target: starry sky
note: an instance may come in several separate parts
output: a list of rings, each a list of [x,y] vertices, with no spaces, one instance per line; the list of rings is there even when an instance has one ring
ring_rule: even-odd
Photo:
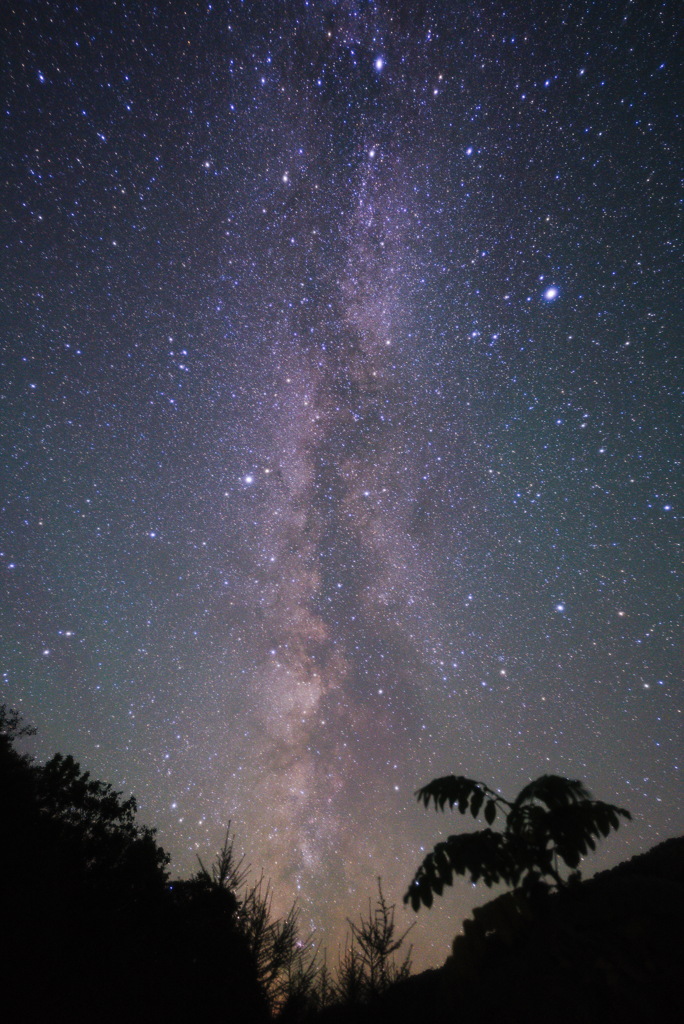
[[[426,848],[461,824],[417,807],[416,786],[451,771],[487,781],[509,796],[544,771],[584,780],[597,797],[627,807],[636,815],[591,863],[602,868],[682,831],[681,512],[679,165],[677,5],[669,2],[373,2],[361,0],[153,3],[43,1],[6,5],[3,14],[1,365],[3,487],[0,545],[3,698],[37,725],[36,756],[69,751],[96,775],[135,795],[181,875],[217,850],[229,819],[249,862],[273,880],[277,909],[299,897],[304,921],[333,952],[381,878],[389,900],[399,901]],[[413,934],[417,967],[441,963],[464,914],[487,896],[462,882],[420,919]]]

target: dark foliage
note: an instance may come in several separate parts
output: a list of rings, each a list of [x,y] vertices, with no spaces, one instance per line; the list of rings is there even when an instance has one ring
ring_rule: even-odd
[[[450,836],[434,847],[421,864],[404,898],[416,911],[421,905],[432,906],[434,894],[441,895],[445,886],[452,884],[455,875],[467,876],[474,884],[481,881],[488,886],[501,882],[530,894],[555,886],[562,887],[575,876],[582,857],[596,848],[596,842],[619,827],[620,818],[631,818],[627,810],[592,799],[583,783],[551,775],[543,776],[524,787],[512,803],[480,782],[452,775],[434,780],[417,792],[417,797],[427,808],[432,802],[438,811],[448,807],[476,818],[482,813],[488,827],[499,817],[505,822],[502,831],[495,832],[490,827],[473,832]],[[560,872],[561,863],[575,873],[568,880]]]
[[[91,777],[70,757],[58,754],[42,767],[16,751],[15,741],[28,732],[16,714],[0,706],[0,913],[0,961],[6,983],[3,989],[3,1018],[9,1021],[63,1020],[72,1022],[175,1021],[221,1016],[235,1022],[256,1022],[268,1020],[267,1006],[258,981],[254,958],[237,923],[237,904],[233,893],[200,879],[167,885],[168,857],[156,843],[154,831],[136,823],[136,802]]]

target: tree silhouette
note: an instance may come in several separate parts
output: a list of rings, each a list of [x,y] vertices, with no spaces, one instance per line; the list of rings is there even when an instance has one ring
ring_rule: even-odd
[[[512,803],[483,783],[452,775],[436,779],[417,791],[416,796],[427,807],[433,802],[436,810],[444,810],[445,805],[476,818],[482,813],[489,827],[499,816],[504,819],[504,830],[497,832],[488,827],[478,831],[451,836],[436,845],[419,867],[404,897],[416,911],[422,905],[431,906],[434,894],[441,895],[445,886],[452,884],[454,875],[467,876],[474,884],[482,880],[488,887],[500,881],[527,894],[565,886],[570,880],[579,878],[578,868],[581,858],[596,847],[596,842],[619,827],[620,817],[632,819],[627,810],[593,799],[583,783],[552,775],[544,775],[524,787]],[[561,873],[561,863],[573,872],[567,880]]]
[[[0,817],[11,839],[0,847],[0,879],[25,878],[32,891],[44,888],[43,900],[57,889],[78,885],[84,901],[91,907],[95,894],[122,909],[122,898],[127,904],[139,897],[164,893],[169,856],[156,843],[154,829],[136,823],[136,797],[125,798],[109,784],[94,779],[69,755],[56,754],[43,766],[15,750],[15,740],[34,734],[35,730],[24,724],[19,713],[0,704]]]
[[[17,713],[0,704],[0,892],[0,958],[6,977],[14,980],[2,998],[7,1019],[41,1020],[45,1015],[77,1022],[89,1020],[131,1019],[131,1005],[151,1007],[147,992],[167,979],[159,941],[167,936],[162,920],[165,911],[168,856],[156,843],[154,830],[137,823],[135,798],[125,798],[108,784],[94,779],[71,757],[57,754],[43,766],[15,749],[14,742],[32,733]]]
[[[306,1002],[315,982],[318,967],[311,937],[300,937],[300,913],[295,903],[282,918],[273,913],[273,893],[271,885],[262,875],[254,882],[249,882],[250,867],[235,853],[235,842],[229,822],[222,848],[209,869],[198,857],[200,869],[194,878],[184,884],[198,886],[231,900],[234,908],[235,926],[250,955],[256,979],[266,1004],[274,1014],[290,1006],[290,1013],[294,1017],[294,1005]]]
[[[17,713],[0,704],[0,917],[0,961],[7,983],[0,1002],[6,1020],[67,1019],[71,1024],[164,1021],[229,1019],[236,1024],[265,1024],[271,1017],[249,942],[243,932],[238,901],[230,886],[240,879],[226,876],[232,865],[224,856],[215,876],[202,870],[196,879],[167,883],[168,856],[157,844],[154,830],[138,823],[136,801],[82,770],[73,757],[57,754],[43,765],[16,750],[14,742],[33,733]]]
[[[410,975],[412,948],[408,949],[402,961],[397,964],[393,956],[402,946],[413,925],[398,936],[395,921],[395,907],[387,902],[382,890],[380,877],[378,879],[378,895],[373,907],[369,898],[367,918],[361,915],[358,924],[348,919],[350,939],[344,954],[340,961],[335,994],[336,1000],[343,1005],[363,1003],[376,998],[397,982]]]

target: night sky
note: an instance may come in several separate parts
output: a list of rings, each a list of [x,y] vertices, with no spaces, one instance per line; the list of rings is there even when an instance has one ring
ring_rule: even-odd
[[[678,65],[677,4],[666,2],[371,2],[339,0],[192,3],[41,2],[3,7],[1,180],[2,612],[2,698],[37,726],[36,756],[69,751],[97,776],[138,797],[142,820],[155,825],[179,875],[215,853],[229,819],[254,870],[272,878],[278,908],[299,897],[305,922],[335,957],[346,917],[358,917],[381,876],[388,899],[399,902],[426,848],[462,823],[418,808],[412,792],[436,775],[454,772],[485,780],[509,796],[544,771],[584,780],[596,797],[628,807],[635,815],[586,867],[605,867],[684,830],[681,788],[681,396]],[[461,882],[420,919],[414,934],[417,966],[441,963],[466,911],[488,895]]]

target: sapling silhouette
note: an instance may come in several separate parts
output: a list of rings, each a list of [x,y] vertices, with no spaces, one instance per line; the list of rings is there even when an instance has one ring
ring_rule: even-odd
[[[512,802],[480,782],[454,775],[436,779],[417,791],[416,796],[427,808],[433,801],[435,809],[456,808],[463,815],[469,811],[475,819],[482,812],[489,827],[500,815],[504,820],[504,829],[498,833],[488,827],[476,832],[454,835],[437,844],[420,865],[404,897],[416,911],[422,905],[431,906],[434,894],[441,895],[445,886],[452,884],[454,875],[465,875],[474,883],[482,880],[488,887],[500,881],[527,894],[566,886],[568,882],[579,877],[578,867],[582,856],[595,849],[597,841],[619,827],[620,818],[632,818],[627,810],[593,799],[583,783],[552,775],[545,775],[526,785]],[[573,873],[566,879],[561,873],[563,863]]]
[[[406,953],[401,963],[397,964],[393,956],[400,948],[413,925],[398,936],[395,921],[395,907],[387,902],[378,877],[378,894],[374,908],[369,901],[367,917],[361,916],[358,924],[349,920],[350,941],[340,965],[338,984],[340,1002],[363,1002],[379,995],[395,983],[409,976],[411,965],[411,947]]]

